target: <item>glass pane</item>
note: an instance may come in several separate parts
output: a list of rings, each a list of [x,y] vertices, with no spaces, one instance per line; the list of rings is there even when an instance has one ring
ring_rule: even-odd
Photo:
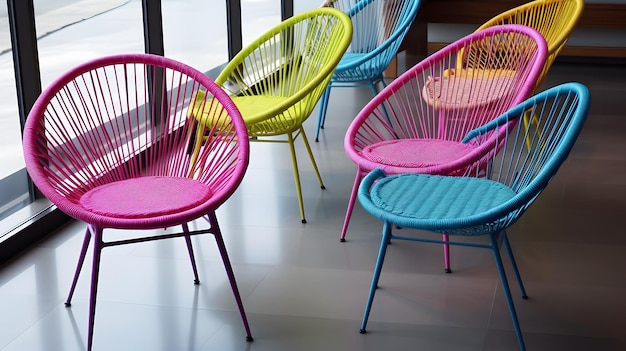
[[[43,89],[62,73],[75,66],[91,59],[106,55],[130,52],[144,52],[143,27],[141,1],[117,0],[89,0],[88,7],[83,0],[34,0],[34,6],[36,14],[36,26],[38,35],[39,55]]]
[[[242,36],[244,46],[269,29],[281,22],[281,0],[241,0],[242,12]],[[297,14],[312,9],[320,7],[324,0],[293,0],[294,14]]]
[[[1,1],[0,6],[0,92],[0,139],[0,174],[0,219],[4,218],[26,204],[29,200],[26,174],[22,171],[24,166],[21,143],[21,134],[15,78],[8,18],[7,1]]]
[[[39,57],[42,85],[43,90],[64,72],[81,63],[105,55],[128,52],[144,52],[143,27],[141,1],[135,0],[34,0]],[[22,153],[19,119],[8,19],[7,1],[1,1],[0,9],[0,92],[0,164],[0,220],[15,212],[31,213],[20,210],[30,203],[28,193],[28,186]]]
[[[299,13],[315,8],[320,7],[324,1],[325,0],[294,0],[294,12],[295,14]]]
[[[226,0],[162,0],[164,41],[165,55],[171,58],[182,62],[204,72],[223,64],[228,60],[228,44],[227,35]]]
[[[242,39],[244,47],[259,36],[282,21],[281,20],[281,0],[241,0],[242,16]]]

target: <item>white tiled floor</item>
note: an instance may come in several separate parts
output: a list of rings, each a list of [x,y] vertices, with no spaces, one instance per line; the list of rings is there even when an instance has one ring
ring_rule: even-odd
[[[250,167],[240,188],[217,212],[255,340],[248,344],[221,261],[211,236],[194,237],[202,284],[196,287],[182,239],[109,248],[103,252],[93,350],[205,350],[236,351],[461,350],[474,351],[517,350],[517,343],[490,251],[452,247],[452,274],[444,274],[441,246],[395,241],[389,250],[366,334],[358,333],[379,244],[381,224],[357,205],[345,244],[338,241],[355,168],[343,152],[343,135],[352,118],[370,98],[368,89],[333,89],[326,128],[313,149],[327,189],[321,191],[303,148],[298,148],[307,222],[301,225],[287,146],[252,143]],[[550,72],[547,86],[567,81],[581,81],[591,89],[593,101],[589,120],[571,156],[547,190],[509,233],[530,299],[522,300],[514,283],[512,288],[528,351],[626,350],[626,301],[626,245],[622,220],[626,207],[626,121],[623,116],[626,109],[626,66],[602,66],[557,62]],[[63,304],[70,285],[84,230],[82,223],[71,223],[0,269],[0,351],[86,350],[89,262],[69,309]],[[316,110],[305,126],[310,137],[315,130]]]

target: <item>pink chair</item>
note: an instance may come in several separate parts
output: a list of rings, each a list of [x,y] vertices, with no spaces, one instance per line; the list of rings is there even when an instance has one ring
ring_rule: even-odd
[[[490,121],[530,96],[546,59],[547,53],[546,42],[539,32],[529,27],[518,25],[502,25],[471,34],[449,45],[412,67],[379,93],[370,103],[365,106],[348,128],[344,143],[345,150],[348,156],[358,167],[341,234],[341,242],[345,240],[359,185],[363,177],[373,169],[382,168],[386,174],[417,173],[448,175],[462,175],[472,173],[481,176],[487,171],[480,160],[484,155],[475,140],[464,140],[468,132]],[[450,272],[448,245],[444,245],[445,266],[446,272]]]
[[[47,88],[36,102],[29,115],[24,132],[24,148],[26,167],[35,184],[44,195],[62,211],[88,224],[78,264],[66,303],[69,307],[90,242],[94,241],[87,349],[91,351],[93,338],[98,276],[102,248],[111,246],[178,237],[185,237],[195,282],[200,283],[190,237],[197,234],[214,234],[245,329],[248,342],[252,339],[242,302],[215,213],[216,209],[226,201],[240,184],[248,165],[249,148],[247,131],[240,114],[226,93],[202,73],[188,66],[163,57],[145,54],[106,56],[81,65],[64,74]],[[220,127],[205,131],[195,117],[187,113],[196,104],[206,104]],[[135,234],[125,238],[105,241],[104,229],[121,229],[136,230]],[[188,222],[204,217],[211,224],[209,229],[189,230]],[[190,97],[202,89],[204,100],[190,102]],[[204,133],[211,136],[201,143],[196,141],[196,133]],[[178,225],[182,230],[174,231]]]

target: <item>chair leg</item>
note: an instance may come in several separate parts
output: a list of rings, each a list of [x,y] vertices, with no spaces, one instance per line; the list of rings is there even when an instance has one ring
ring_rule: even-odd
[[[378,94],[379,91],[378,90],[376,87],[376,83],[381,79],[372,79],[368,81],[370,89],[374,97]]]
[[[450,245],[446,243],[443,244],[444,254],[444,260],[445,272],[447,273],[451,273],[450,262],[450,255],[449,251],[450,249]],[[449,239],[449,235],[445,234],[443,236],[443,241],[448,243]]]
[[[347,209],[341,233],[340,240],[342,242],[346,242],[345,238],[351,217],[355,204],[357,196],[359,186],[363,177],[364,173],[361,169],[358,169],[356,175],[353,187],[351,192]]]
[[[517,280],[521,293],[523,299],[528,299],[528,297],[525,288],[523,284],[522,279],[517,266],[506,232],[503,232],[503,242],[510,260],[511,262],[512,267]]]
[[[366,327],[373,301],[376,289],[378,288],[378,283],[380,276],[386,252],[387,247],[390,241],[391,232],[391,228],[392,224],[386,221],[383,226],[383,235],[375,268],[370,288],[368,299],[361,326],[360,333],[366,333]]]
[[[91,351],[93,342],[93,338],[95,317],[97,295],[101,252],[103,248],[102,231],[101,227],[94,230],[94,247],[92,267],[92,275],[90,293],[89,311],[88,336],[87,351]]]
[[[313,167],[316,174],[316,176],[320,185],[321,189],[325,189],[325,185],[324,184],[320,173],[313,154],[304,129],[301,125],[300,128],[300,134],[303,138],[303,142],[305,146]]]
[[[235,278],[225,245],[216,217],[215,212],[212,212],[207,215],[211,226],[215,230],[214,234],[218,248],[220,252],[233,293],[242,319],[247,336],[246,337],[246,341],[253,341],[248,322]]]
[[[299,177],[299,173],[296,156],[293,136],[290,134],[288,134],[288,143],[290,148],[293,173],[296,187],[302,223],[306,223],[303,200],[302,196],[300,179]]]
[[[73,281],[71,285],[69,293],[65,303],[66,306],[71,306],[71,300],[73,296],[77,283],[86,255],[90,242],[92,234],[91,231],[93,229],[88,226],[86,230],[82,246],[74,276]]]
[[[386,82],[383,76],[380,77],[380,81],[382,84],[384,89],[387,85]]]
[[[319,138],[320,129],[324,129],[324,126],[329,100],[331,89],[331,83],[329,83],[325,89],[321,98],[320,103],[319,110],[317,127],[315,141],[318,142]]]
[[[526,350],[517,315],[511,293],[508,283],[505,271],[499,249],[497,234],[490,234],[491,244],[492,249],[496,263],[497,268],[506,299],[508,307],[510,313],[520,349],[520,351],[524,351]]]
[[[183,223],[182,226],[183,232],[186,233],[185,238],[186,244],[190,258],[194,275],[194,284],[197,285],[200,283],[199,278],[195,257],[191,240],[191,236],[187,233],[189,233],[189,228],[187,223]]]

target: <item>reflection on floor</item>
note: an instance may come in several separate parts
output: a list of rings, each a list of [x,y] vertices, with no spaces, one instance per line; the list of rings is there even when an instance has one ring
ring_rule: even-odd
[[[517,350],[517,342],[489,250],[452,247],[453,274],[444,274],[441,246],[397,241],[390,248],[366,335],[358,332],[380,239],[381,224],[356,206],[345,244],[338,239],[355,168],[343,152],[343,135],[351,119],[370,98],[366,89],[333,89],[326,127],[313,147],[327,190],[320,190],[303,148],[298,150],[308,224],[301,224],[287,147],[253,142],[250,166],[242,186],[218,212],[255,340],[248,344],[212,237],[195,237],[202,284],[195,287],[183,240],[110,248],[104,251],[93,350],[269,350],[274,351],[367,350]],[[585,82],[592,94],[591,116],[573,152],[547,190],[509,233],[530,298],[524,301],[516,294],[515,299],[528,350],[626,350],[626,298],[626,241],[620,220],[626,209],[626,98],[626,66],[558,62],[552,67],[545,87],[568,81]],[[85,227],[73,222],[0,270],[0,351],[85,350],[89,268],[80,281],[70,310],[62,305],[71,280]],[[309,135],[315,131],[315,117],[305,125]]]

